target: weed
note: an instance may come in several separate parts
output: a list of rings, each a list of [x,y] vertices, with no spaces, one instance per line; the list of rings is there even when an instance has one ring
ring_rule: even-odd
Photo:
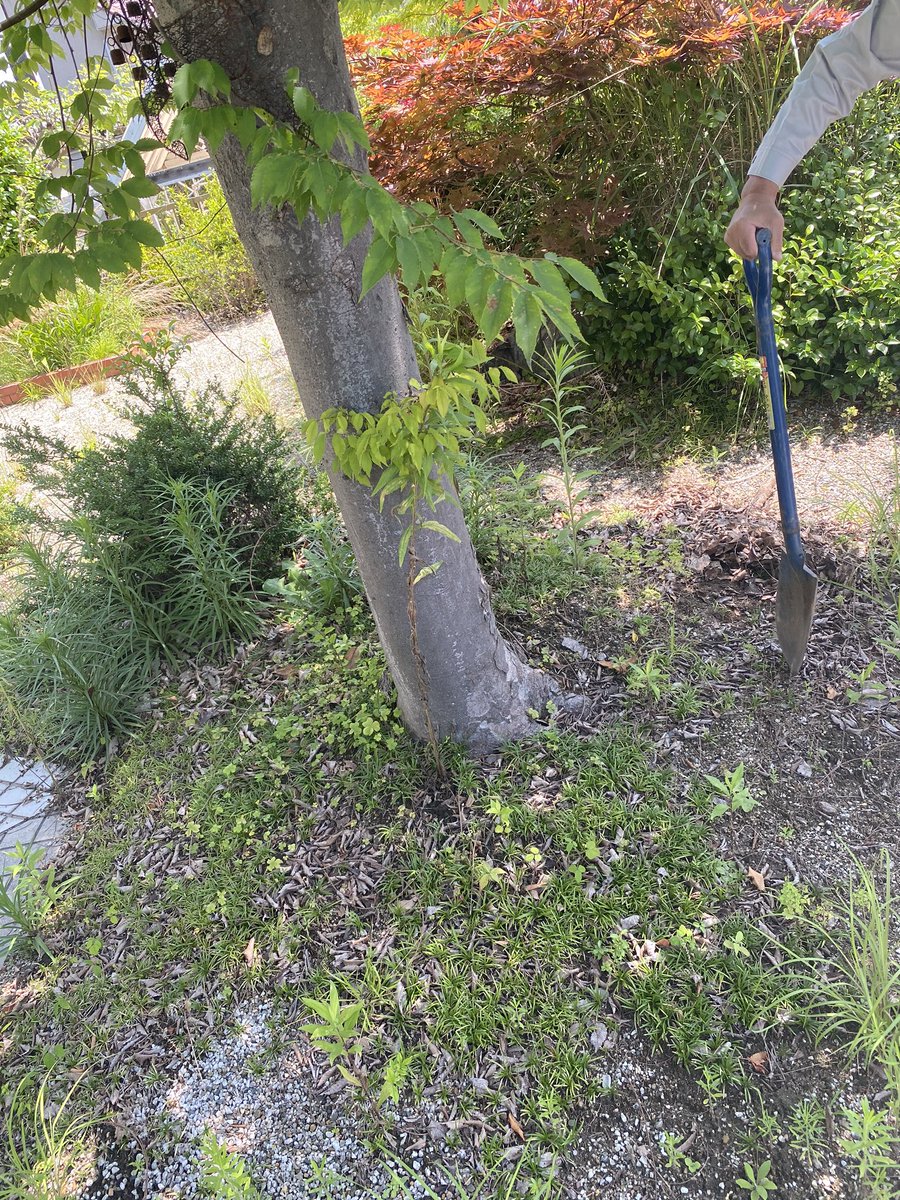
[[[812,1164],[819,1160],[827,1148],[826,1127],[826,1115],[823,1106],[815,1099],[806,1099],[801,1101],[794,1107],[787,1120],[792,1147],[798,1150],[805,1162]]]
[[[269,388],[252,365],[247,364],[236,386],[237,394],[245,411],[250,418],[256,418],[266,415],[271,416],[274,412]]]
[[[681,1139],[675,1134],[668,1132],[663,1132],[660,1137],[661,1150],[666,1159],[666,1165],[669,1170],[682,1170],[691,1175],[696,1174],[701,1168],[702,1164],[689,1156],[687,1152],[694,1138]]]
[[[58,1200],[90,1182],[92,1148],[97,1118],[74,1113],[78,1083],[73,1084],[59,1102],[51,1097],[49,1072],[41,1078],[33,1099],[29,1096],[35,1078],[28,1074],[20,1081],[12,1097],[6,1120],[7,1141],[5,1161],[0,1168],[0,1200],[20,1200],[25,1196],[40,1200]]]
[[[51,912],[63,896],[78,880],[74,875],[60,884],[56,879],[56,868],[52,863],[44,867],[40,866],[46,853],[42,847],[27,848],[17,843],[12,861],[0,866],[0,918],[12,928],[0,928],[0,946],[9,951],[18,941],[23,941],[42,955],[50,952],[39,934]]]
[[[453,1200],[550,1200],[561,1193],[555,1182],[555,1160],[551,1154],[549,1164],[541,1175],[529,1181],[526,1174],[527,1157],[522,1155],[512,1170],[506,1165],[484,1173],[479,1180],[465,1180],[445,1169],[441,1169],[445,1184],[451,1188]],[[429,1200],[448,1200],[445,1188],[438,1194],[427,1180],[405,1164],[398,1162],[392,1173],[392,1181],[399,1193],[411,1198],[425,1197]]]
[[[581,351],[561,343],[536,360],[539,371],[550,388],[550,395],[539,403],[541,410],[554,432],[542,443],[542,447],[552,447],[559,455],[565,499],[565,524],[563,534],[567,541],[576,567],[580,566],[582,554],[581,544],[578,536],[595,517],[597,513],[583,510],[590,495],[589,480],[593,478],[593,471],[575,469],[573,461],[574,444],[587,427],[582,423],[573,423],[586,411],[584,405],[569,403],[569,398],[584,390],[585,385],[571,382],[571,377],[589,363],[589,358]],[[584,458],[593,452],[586,450],[581,452]]]
[[[408,1079],[413,1062],[413,1057],[399,1050],[389,1058],[383,1069],[381,1086],[378,1096],[378,1105],[382,1106],[386,1103],[391,1102],[395,1103],[399,1102],[401,1092]]]
[[[361,1048],[357,1039],[359,1035],[358,1027],[363,1010],[361,1002],[342,1006],[336,984],[330,984],[328,1001],[306,996],[302,998],[303,1004],[319,1019],[319,1023],[312,1023],[300,1026],[308,1035],[316,1049],[325,1054],[332,1065],[336,1065],[344,1078],[355,1086],[360,1086],[360,1080],[350,1072],[341,1060],[351,1061]]]
[[[798,973],[799,984],[793,994],[795,1004],[815,1017],[820,1038],[842,1034],[850,1056],[882,1064],[895,1105],[900,1105],[900,969],[893,951],[891,923],[893,899],[891,863],[887,853],[883,853],[881,886],[871,872],[856,860],[857,882],[849,888],[846,898],[837,900],[834,924],[826,927],[812,918],[802,919],[825,950],[810,957],[786,947],[787,964]]]
[[[723,798],[713,806],[711,815],[714,819],[730,811],[751,812],[758,804],[745,782],[745,767],[742,761],[731,771],[725,769],[723,779],[706,774],[705,780],[714,793]]]
[[[316,617],[339,617],[350,612],[363,592],[353,552],[339,518],[330,512],[311,520],[304,533],[304,544],[301,560],[285,564],[286,574],[283,578],[267,581],[263,588],[266,592],[283,598],[296,615],[305,612]]]
[[[74,389],[72,385],[61,379],[56,378],[51,381],[48,391],[50,396],[55,399],[61,409],[65,410],[71,407],[74,401]]]
[[[893,596],[900,565],[900,446],[895,439],[893,447],[892,470],[887,486],[881,481],[868,481],[858,486],[857,496],[845,510],[845,516],[863,521],[868,535],[868,563],[870,576],[877,592]]]
[[[889,1200],[896,1195],[895,1186],[900,1168],[900,1140],[896,1128],[896,1119],[892,1120],[887,1113],[873,1109],[867,1098],[862,1098],[859,1112],[845,1108],[842,1113],[848,1128],[848,1135],[840,1138],[839,1143],[841,1150],[853,1163],[860,1179],[872,1200]]]
[[[670,678],[668,673],[661,665],[660,653],[654,649],[649,655],[644,664],[633,663],[629,668],[627,678],[627,686],[629,691],[638,695],[649,693],[655,701],[659,701],[670,685]]]
[[[767,1160],[755,1168],[751,1163],[744,1163],[744,1175],[736,1181],[736,1186],[746,1192],[749,1200],[768,1200],[769,1195],[777,1190],[777,1186],[770,1176],[771,1170],[771,1162]]]
[[[260,1200],[260,1193],[254,1184],[244,1161],[221,1142],[208,1128],[200,1141],[201,1156],[199,1182],[201,1195],[213,1200]]]
[[[795,920],[803,916],[808,909],[811,902],[808,891],[803,885],[798,886],[789,880],[783,883],[779,891],[778,902],[782,916],[788,920]],[[786,831],[782,830],[780,836],[784,836]]]

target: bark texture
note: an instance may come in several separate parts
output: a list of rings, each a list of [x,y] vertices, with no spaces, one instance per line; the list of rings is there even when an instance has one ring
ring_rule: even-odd
[[[417,655],[409,622],[407,570],[397,562],[402,525],[386,504],[384,513],[368,490],[342,476],[332,465],[330,475],[397,690],[403,719],[417,736],[427,737],[429,724],[439,739],[448,735],[478,751],[523,734],[530,727],[529,709],[540,708],[549,694],[549,681],[517,658],[498,632],[485,585],[460,512],[446,503],[438,517],[460,537],[459,544],[425,530],[416,535],[421,562],[442,561],[442,569],[415,586]],[[361,273],[369,238],[362,234],[345,250],[337,223],[323,225],[311,217],[299,224],[292,211],[251,207],[249,174],[240,145],[228,138],[213,158],[237,229],[270,303],[306,413],[313,418],[335,405],[377,412],[388,393],[404,394],[418,370],[396,283],[387,278],[359,301]],[[335,0],[157,0],[157,15],[167,37],[185,62],[204,57],[219,63],[232,79],[234,101],[264,108],[286,123],[295,119],[282,83],[289,68],[299,68],[301,80],[328,110],[358,112],[346,62]]]

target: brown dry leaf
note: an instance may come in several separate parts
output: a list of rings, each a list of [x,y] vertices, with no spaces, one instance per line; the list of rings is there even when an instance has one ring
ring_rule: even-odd
[[[757,871],[752,868],[747,868],[747,875],[755,887],[760,892],[766,891],[766,882],[765,877],[761,872]]]
[[[361,652],[361,646],[353,646],[347,652],[345,658],[345,666],[349,669],[353,669],[356,665],[359,659]]]
[[[525,1135],[524,1130],[515,1116],[510,1112],[508,1115],[508,1122],[511,1129],[524,1143],[525,1140]]]
[[[249,968],[252,968],[256,963],[258,959],[258,953],[255,946],[255,938],[251,937],[244,949],[243,956]]]
[[[766,1074],[769,1063],[769,1054],[765,1051],[758,1051],[748,1056],[747,1061],[755,1071],[761,1074]]]

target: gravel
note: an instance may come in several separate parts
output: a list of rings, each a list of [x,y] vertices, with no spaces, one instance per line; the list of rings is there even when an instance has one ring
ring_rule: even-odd
[[[330,1200],[367,1200],[397,1194],[393,1171],[368,1150],[360,1130],[360,1114],[351,1110],[336,1072],[320,1069],[302,1034],[287,1033],[269,1003],[259,1003],[237,1010],[233,1031],[219,1038],[202,1058],[184,1064],[174,1077],[148,1091],[136,1076],[135,1095],[119,1115],[119,1126],[131,1130],[131,1139],[115,1145],[98,1166],[96,1181],[81,1196],[93,1200],[102,1196],[184,1200],[211,1194],[201,1189],[202,1141],[207,1131],[243,1160],[265,1196],[303,1200],[326,1193]],[[417,1154],[410,1155],[412,1164],[434,1193],[441,1195],[442,1177]],[[404,1194],[416,1198],[431,1194],[422,1183],[407,1183]],[[395,1116],[389,1105],[381,1114],[387,1137]],[[136,1161],[136,1170],[128,1177],[121,1164]]]
[[[236,323],[192,341],[178,364],[176,376],[186,387],[195,390],[214,380],[220,380],[227,390],[236,388],[245,372],[254,371],[266,385],[273,408],[283,417],[299,419],[301,414],[282,343],[271,313]],[[112,379],[99,384],[81,387],[71,392],[71,401],[64,402],[54,395],[0,409],[0,431],[26,421],[46,434],[63,438],[76,446],[127,429],[127,423],[116,411],[125,395],[120,379]],[[8,473],[9,461],[0,445],[0,479]]]

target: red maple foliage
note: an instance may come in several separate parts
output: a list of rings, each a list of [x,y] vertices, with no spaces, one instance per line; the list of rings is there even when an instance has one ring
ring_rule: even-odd
[[[850,16],[847,7],[822,6],[809,13],[807,4],[739,4],[702,0],[510,0],[508,7],[466,17],[459,3],[446,10],[455,25],[453,32],[430,37],[398,26],[384,28],[376,38],[349,37],[347,50],[373,140],[373,170],[383,183],[405,200],[426,199],[441,206],[488,205],[509,179],[537,179],[553,165],[554,185],[543,198],[539,218],[544,246],[551,248],[556,233],[560,247],[569,250],[578,242],[578,230],[592,243],[622,217],[623,207],[604,203],[614,193],[613,181],[581,168],[579,178],[566,178],[565,150],[573,138],[573,105],[589,104],[592,90],[640,71],[684,67],[709,72],[742,56],[749,38],[777,36],[790,28],[800,37],[816,37],[839,28]]]

